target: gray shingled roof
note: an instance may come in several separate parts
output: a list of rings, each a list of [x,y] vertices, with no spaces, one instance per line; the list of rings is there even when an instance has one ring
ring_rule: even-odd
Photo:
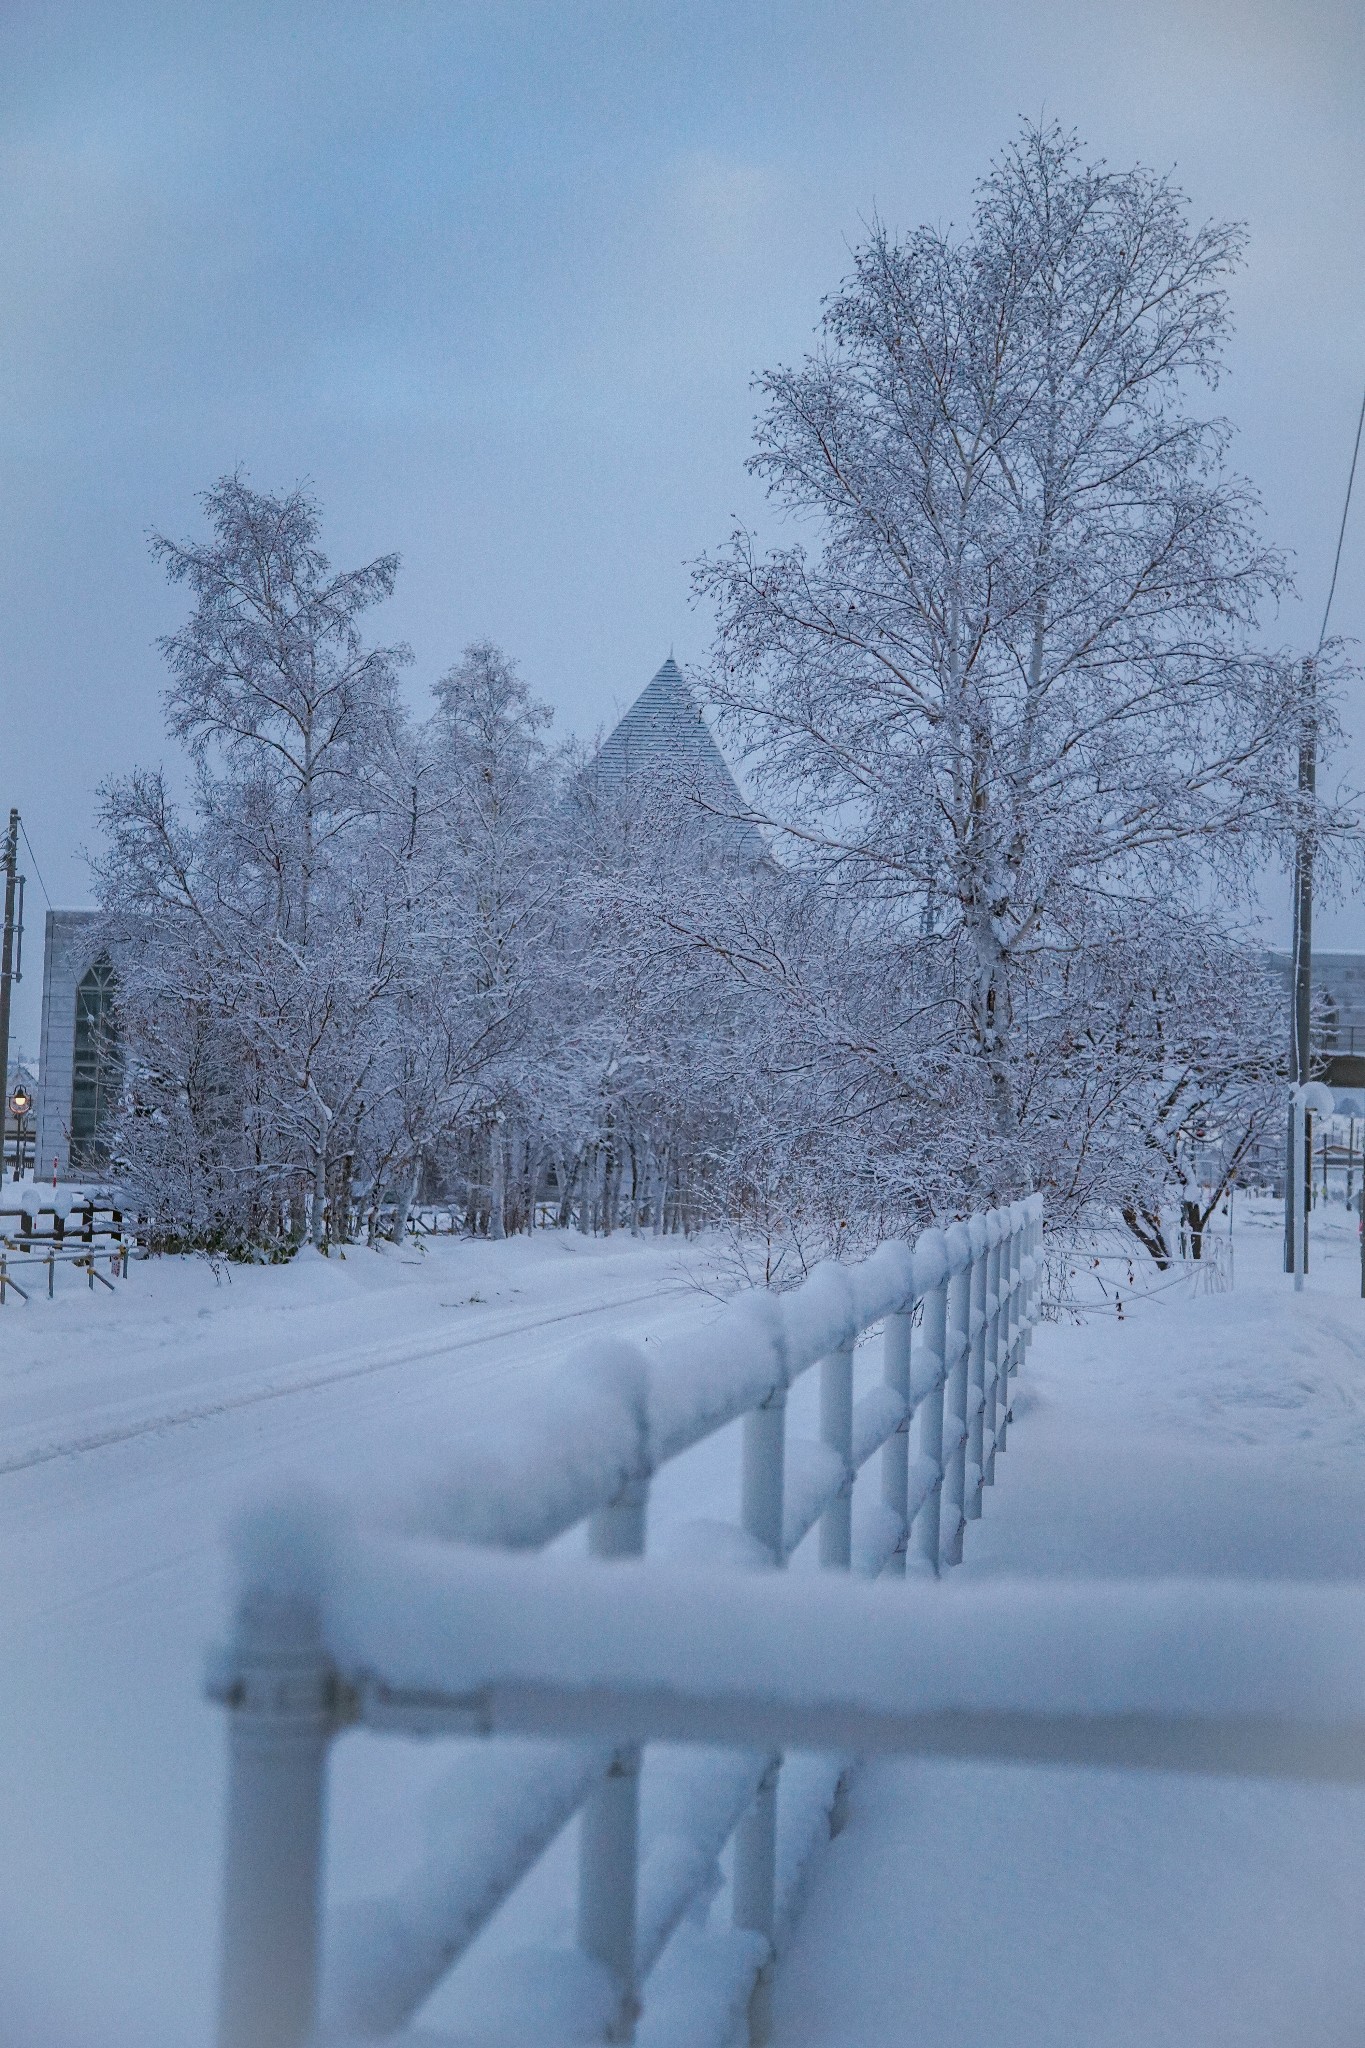
[[[722,812],[743,810],[744,801],[728,766],[705,721],[702,710],[671,654],[604,742],[588,771],[606,791],[614,790],[633,777],[665,776],[682,787],[691,787],[709,805]],[[767,852],[757,828],[744,823],[728,823],[722,818],[715,820],[718,832],[733,840],[733,851],[745,859],[762,860]]]
[[[702,777],[708,794],[723,792],[725,801],[738,807],[741,800],[729,770],[703,718],[702,712],[671,655],[664,663],[603,744],[594,765],[603,782],[610,785],[634,774],[687,770]]]

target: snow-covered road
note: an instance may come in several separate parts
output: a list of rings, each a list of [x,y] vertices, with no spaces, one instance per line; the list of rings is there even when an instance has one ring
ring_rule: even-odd
[[[416,1264],[367,1253],[215,1275],[197,1260],[138,1264],[114,1296],[73,1286],[26,1309],[11,1302],[0,1320],[0,1608],[6,1649],[0,1683],[0,1951],[6,2048],[180,2048],[209,2041],[222,1818],[222,1717],[201,1699],[204,1650],[223,1619],[223,1530],[242,1497],[275,1480],[303,1476],[341,1488],[370,1474],[389,1444],[434,1446],[484,1410],[516,1373],[560,1354],[591,1331],[662,1334],[715,1311],[688,1278],[701,1261],[668,1246],[556,1234],[494,1246],[435,1240]],[[368,1793],[350,1820],[340,1798],[333,1863],[384,1861],[373,1835],[389,1796],[400,1805],[422,1763],[390,1750],[362,1761]]]

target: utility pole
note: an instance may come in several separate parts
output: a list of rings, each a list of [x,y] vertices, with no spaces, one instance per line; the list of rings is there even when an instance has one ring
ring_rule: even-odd
[[[8,1114],[8,1072],[12,985],[21,978],[22,942],[22,884],[16,874],[20,818],[17,808],[11,808],[4,852],[4,911],[3,932],[0,938],[0,1179],[4,1170],[4,1145]],[[19,915],[16,922],[16,890],[18,890]]]
[[[1312,977],[1313,837],[1316,777],[1316,673],[1313,659],[1302,664],[1298,769],[1298,814],[1294,864],[1290,1090],[1301,1089],[1309,1082]],[[1284,1270],[1296,1274],[1300,1246],[1305,1270],[1307,1263],[1307,1232],[1295,1227],[1301,1204],[1306,1214],[1311,1188],[1311,1146],[1308,1139],[1308,1112],[1300,1097],[1292,1093],[1287,1138]],[[1298,1170],[1295,1119],[1304,1119],[1304,1158],[1308,1166],[1301,1176]]]

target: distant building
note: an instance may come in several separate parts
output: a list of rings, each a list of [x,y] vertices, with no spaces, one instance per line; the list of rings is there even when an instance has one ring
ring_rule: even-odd
[[[54,1171],[62,1178],[100,1173],[108,1160],[103,1131],[115,1104],[118,1081],[117,1041],[113,1018],[114,970],[103,940],[104,919],[97,911],[49,911],[46,917],[35,1176],[42,1179]]]
[[[1312,1042],[1315,1069],[1330,1086],[1340,1089],[1365,1089],[1365,952],[1313,950],[1312,963],[1314,1018]],[[1287,1056],[1289,1035],[1289,1007],[1293,975],[1292,955],[1278,952],[1269,955],[1270,964],[1285,987],[1285,1035]]]
[[[768,857],[762,833],[742,816],[748,807],[693,695],[674,659],[670,655],[609,735],[585,772],[588,786],[615,800],[637,786],[647,798],[650,783],[661,784],[700,801],[709,832],[732,858],[756,862]]]

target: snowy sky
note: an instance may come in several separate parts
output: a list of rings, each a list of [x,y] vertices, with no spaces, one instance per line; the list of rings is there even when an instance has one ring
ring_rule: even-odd
[[[875,207],[892,226],[967,218],[972,181],[1023,114],[1059,116],[1113,161],[1174,166],[1200,212],[1245,218],[1253,234],[1226,408],[1244,429],[1239,458],[1265,491],[1271,532],[1297,552],[1305,603],[1280,622],[1286,640],[1316,638],[1365,366],[1364,15],[1355,0],[808,0],[635,0],[635,4],[363,4],[59,5],[57,0],[0,0],[0,691],[5,715],[0,804],[19,803],[54,901],[85,902],[93,786],[105,772],[162,756],[155,636],[183,611],[146,554],[147,529],[194,530],[194,491],[239,462],[266,488],[310,478],[325,504],[332,558],[345,564],[396,547],[405,567],[384,631],[414,643],[417,697],[475,634],[502,640],[569,729],[587,735],[630,702],[671,646],[682,661],[702,654],[707,625],[689,606],[686,562],[759,507],[744,473],[754,369],[799,355],[863,221]],[[1365,489],[1348,540],[1334,624],[1365,634]],[[1321,921],[1326,942],[1365,944],[1365,913],[1352,905]],[[38,972],[19,991],[19,1037],[36,1044]]]

